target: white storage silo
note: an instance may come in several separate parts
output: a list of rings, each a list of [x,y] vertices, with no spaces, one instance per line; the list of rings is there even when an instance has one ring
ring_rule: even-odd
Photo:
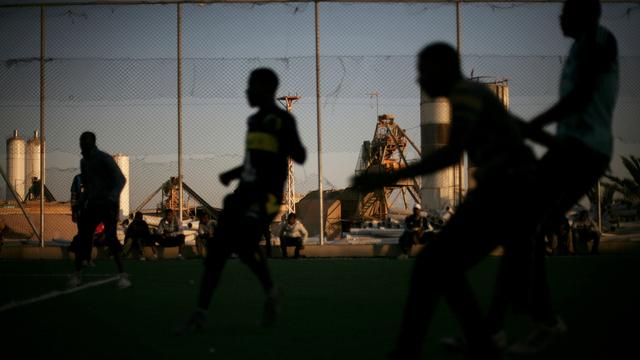
[[[11,187],[13,188],[20,198],[20,200],[24,199],[25,193],[25,149],[26,145],[25,140],[20,137],[16,128],[11,138],[7,139],[7,179]],[[9,189],[6,190],[6,200],[15,200]]]
[[[491,78],[479,78],[476,80],[488,87],[502,102],[506,109],[509,109],[509,91],[508,80],[504,79],[500,80]]]
[[[28,140],[26,146],[26,174],[25,179],[27,192],[33,183],[34,179],[38,180],[41,178],[40,169],[40,160],[41,156],[40,152],[41,148],[41,140],[37,129],[34,132],[33,138]]]
[[[448,142],[451,124],[451,113],[449,101],[444,98],[431,98],[422,92],[421,97],[420,115],[421,123],[421,148],[422,158],[447,144]],[[455,182],[455,167],[449,167],[435,173],[422,177],[421,198],[423,208],[440,210],[446,206],[454,206],[456,189]]]
[[[493,77],[487,76],[482,77],[475,77],[470,79],[484,85],[489,88],[502,103],[507,110],[509,109],[509,87],[507,79],[498,79]],[[467,165],[466,177],[467,175],[467,189],[473,189],[476,185],[475,180],[473,176],[476,170],[476,168],[472,162]]]
[[[129,157],[124,154],[119,153],[112,156],[118,165],[125,177],[126,181],[125,185],[120,195],[119,219],[122,219],[128,217],[130,210],[130,203],[129,184],[130,180],[129,171]]]

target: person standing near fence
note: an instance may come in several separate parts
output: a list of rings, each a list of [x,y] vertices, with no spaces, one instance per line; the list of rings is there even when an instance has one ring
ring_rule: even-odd
[[[214,237],[207,243],[207,251],[196,309],[185,323],[176,330],[176,334],[183,334],[190,331],[202,329],[205,325],[207,312],[213,293],[217,287],[224,267],[231,254],[236,253],[258,278],[266,296],[262,321],[264,325],[271,325],[277,318],[279,292],[273,281],[267,265],[266,259],[259,246],[264,230],[277,214],[282,203],[284,186],[288,173],[288,156],[300,165],[306,160],[306,151],[299,138],[295,120],[291,114],[279,108],[276,103],[275,96],[279,81],[277,75],[269,68],[259,68],[251,72],[248,82],[247,99],[250,106],[259,108],[257,112],[249,117],[247,123],[248,129],[245,141],[245,155],[243,165],[223,173],[219,177],[222,184],[227,185],[234,179],[239,179],[239,185],[233,193],[225,197],[223,208]]]
[[[197,255],[204,258],[206,253],[205,251],[207,244],[213,236],[215,232],[216,222],[211,217],[210,212],[204,211],[200,216],[196,240],[196,247]]]
[[[91,132],[83,132],[80,137],[80,145],[82,156],[80,165],[82,181],[85,193],[85,205],[79,220],[79,237],[78,250],[75,257],[75,272],[71,275],[68,283],[69,287],[75,287],[81,284],[82,266],[82,260],[89,258],[92,247],[93,236],[96,228],[100,223],[104,223],[106,240],[115,261],[119,274],[118,287],[122,289],[131,286],[128,276],[124,271],[123,264],[121,258],[122,246],[117,238],[117,229],[120,194],[125,184],[126,180],[123,174],[111,155],[99,150],[96,145],[96,135]]]

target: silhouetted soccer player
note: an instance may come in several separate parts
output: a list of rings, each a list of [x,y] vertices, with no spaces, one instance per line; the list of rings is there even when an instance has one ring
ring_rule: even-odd
[[[117,284],[119,288],[125,288],[131,285],[127,275],[124,271],[120,254],[123,248],[117,238],[117,226],[120,194],[126,182],[125,178],[112,156],[98,149],[96,145],[96,135],[91,132],[83,132],[80,137],[80,145],[82,156],[80,165],[82,182],[84,189],[82,204],[77,205],[82,207],[81,214],[78,220],[79,234],[79,241],[75,259],[75,272],[71,275],[68,285],[73,288],[81,283],[82,261],[90,258],[94,233],[97,226],[102,222],[105,227],[105,235],[107,243],[116,263],[120,277]]]
[[[531,151],[525,144],[519,125],[490,90],[483,85],[463,78],[456,51],[448,44],[438,43],[423,48],[418,57],[419,84],[430,97],[447,97],[451,106],[451,130],[448,144],[434,152],[424,156],[419,163],[395,172],[378,174],[365,174],[354,178],[354,186],[367,190],[392,184],[401,179],[431,173],[459,162],[463,151],[467,151],[470,159],[478,167],[475,173],[477,187],[471,191],[437,236],[427,243],[416,259],[401,328],[395,348],[391,355],[391,359],[414,359],[420,356],[421,344],[440,298],[444,297],[452,311],[458,318],[468,343],[469,356],[480,359],[500,358],[501,352],[491,338],[486,319],[466,278],[466,272],[489,254],[494,248],[508,240],[508,236],[524,228],[522,215],[513,211],[505,212],[503,232],[496,232],[488,227],[496,212],[519,205],[523,198],[522,186],[532,169],[535,159]]]
[[[531,121],[529,127],[535,130],[557,121],[557,133],[555,145],[550,148],[540,161],[535,186],[541,190],[536,206],[540,206],[546,221],[564,216],[587,192],[605,172],[611,159],[613,146],[612,119],[619,86],[617,43],[613,34],[599,24],[601,9],[600,0],[569,0],[564,3],[560,23],[564,35],[575,40],[563,68],[560,84],[560,100],[548,110]],[[544,244],[541,233],[534,244],[531,302],[529,312],[536,325],[530,335],[510,348],[510,352],[520,354],[533,354],[545,349],[567,330],[562,320],[556,316],[551,303],[544,261]],[[504,319],[509,300],[509,289],[518,279],[508,277],[514,272],[508,268],[499,270],[498,282],[489,312],[493,332],[498,332],[504,325]]]
[[[178,334],[203,328],[206,321],[206,315],[212,295],[217,286],[224,267],[230,255],[235,252],[258,278],[266,295],[263,318],[263,325],[269,325],[274,322],[277,314],[278,291],[273,282],[264,256],[258,246],[265,229],[279,211],[283,196],[284,183],[288,174],[288,156],[301,165],[305,161],[306,153],[298,134],[295,120],[292,115],[278,107],[275,101],[275,95],[278,85],[277,75],[271,69],[259,68],[251,73],[248,81],[247,98],[250,106],[259,108],[257,112],[249,117],[247,124],[246,149],[243,165],[221,174],[219,179],[225,186],[235,179],[240,179],[239,184],[235,191],[224,199],[224,207],[214,236],[207,244],[207,254],[198,297],[197,308],[185,324],[176,330]]]

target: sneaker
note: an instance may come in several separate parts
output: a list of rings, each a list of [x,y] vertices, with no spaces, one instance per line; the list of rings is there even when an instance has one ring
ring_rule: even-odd
[[[180,260],[185,260],[185,259],[182,254],[179,253],[177,256],[177,259]]]
[[[196,309],[190,316],[186,322],[174,330],[174,335],[184,335],[191,332],[200,331],[204,330],[206,323],[206,311],[201,309]]]
[[[83,268],[92,267],[96,267],[96,264],[92,261],[94,260],[83,260],[81,263],[81,264]]]
[[[501,330],[491,336],[494,342],[500,350],[504,350],[508,347],[508,342],[506,333],[502,330]]]
[[[124,273],[122,273],[121,272],[120,277],[117,283],[117,287],[120,289],[124,289],[130,287],[132,284],[128,277],[129,277],[128,274]]]
[[[265,300],[263,314],[262,325],[266,327],[272,326],[275,323],[280,311],[280,300],[282,293],[279,288],[274,286],[269,292]]]
[[[440,339],[440,345],[447,349],[448,350],[458,352],[458,351],[462,351],[466,346],[467,345],[464,337],[462,336],[450,336],[448,337],[444,337]]]
[[[74,288],[80,285],[82,281],[81,279],[81,275],[78,273],[74,273],[69,276],[69,279],[67,283],[67,287],[72,288]]]
[[[146,261],[146,258],[144,256],[140,256],[139,260],[142,261]]]
[[[440,339],[440,344],[447,349],[451,351],[462,351],[466,348],[467,344],[466,339],[462,336],[452,336],[450,337],[444,337]],[[501,330],[491,336],[497,348],[501,350],[505,350],[508,344],[507,339],[506,333],[502,330]]]
[[[533,330],[525,339],[518,342],[508,348],[507,353],[515,355],[534,355],[544,350],[559,340],[567,331],[567,326],[561,318],[557,318],[556,324],[549,326],[551,325],[537,324]]]
[[[408,260],[409,258],[407,254],[401,254],[396,258],[399,260]]]

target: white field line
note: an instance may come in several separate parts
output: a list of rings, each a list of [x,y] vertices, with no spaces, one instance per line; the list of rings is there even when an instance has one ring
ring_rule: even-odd
[[[40,296],[29,299],[18,301],[13,301],[4,305],[0,306],[0,312],[39,302],[49,299],[64,295],[69,294],[83,290],[93,287],[105,284],[119,279],[119,276],[112,276],[112,277],[105,279],[92,282],[86,283],[80,286],[74,288],[63,290],[57,290],[44,294]]]
[[[23,277],[27,278],[32,277],[43,277],[47,278],[52,277],[69,277],[72,273],[53,274],[49,273],[50,274],[24,274],[17,273],[13,274],[0,274],[0,278],[18,278]],[[82,278],[93,277],[111,277],[115,275],[112,273],[110,274],[82,274]]]

